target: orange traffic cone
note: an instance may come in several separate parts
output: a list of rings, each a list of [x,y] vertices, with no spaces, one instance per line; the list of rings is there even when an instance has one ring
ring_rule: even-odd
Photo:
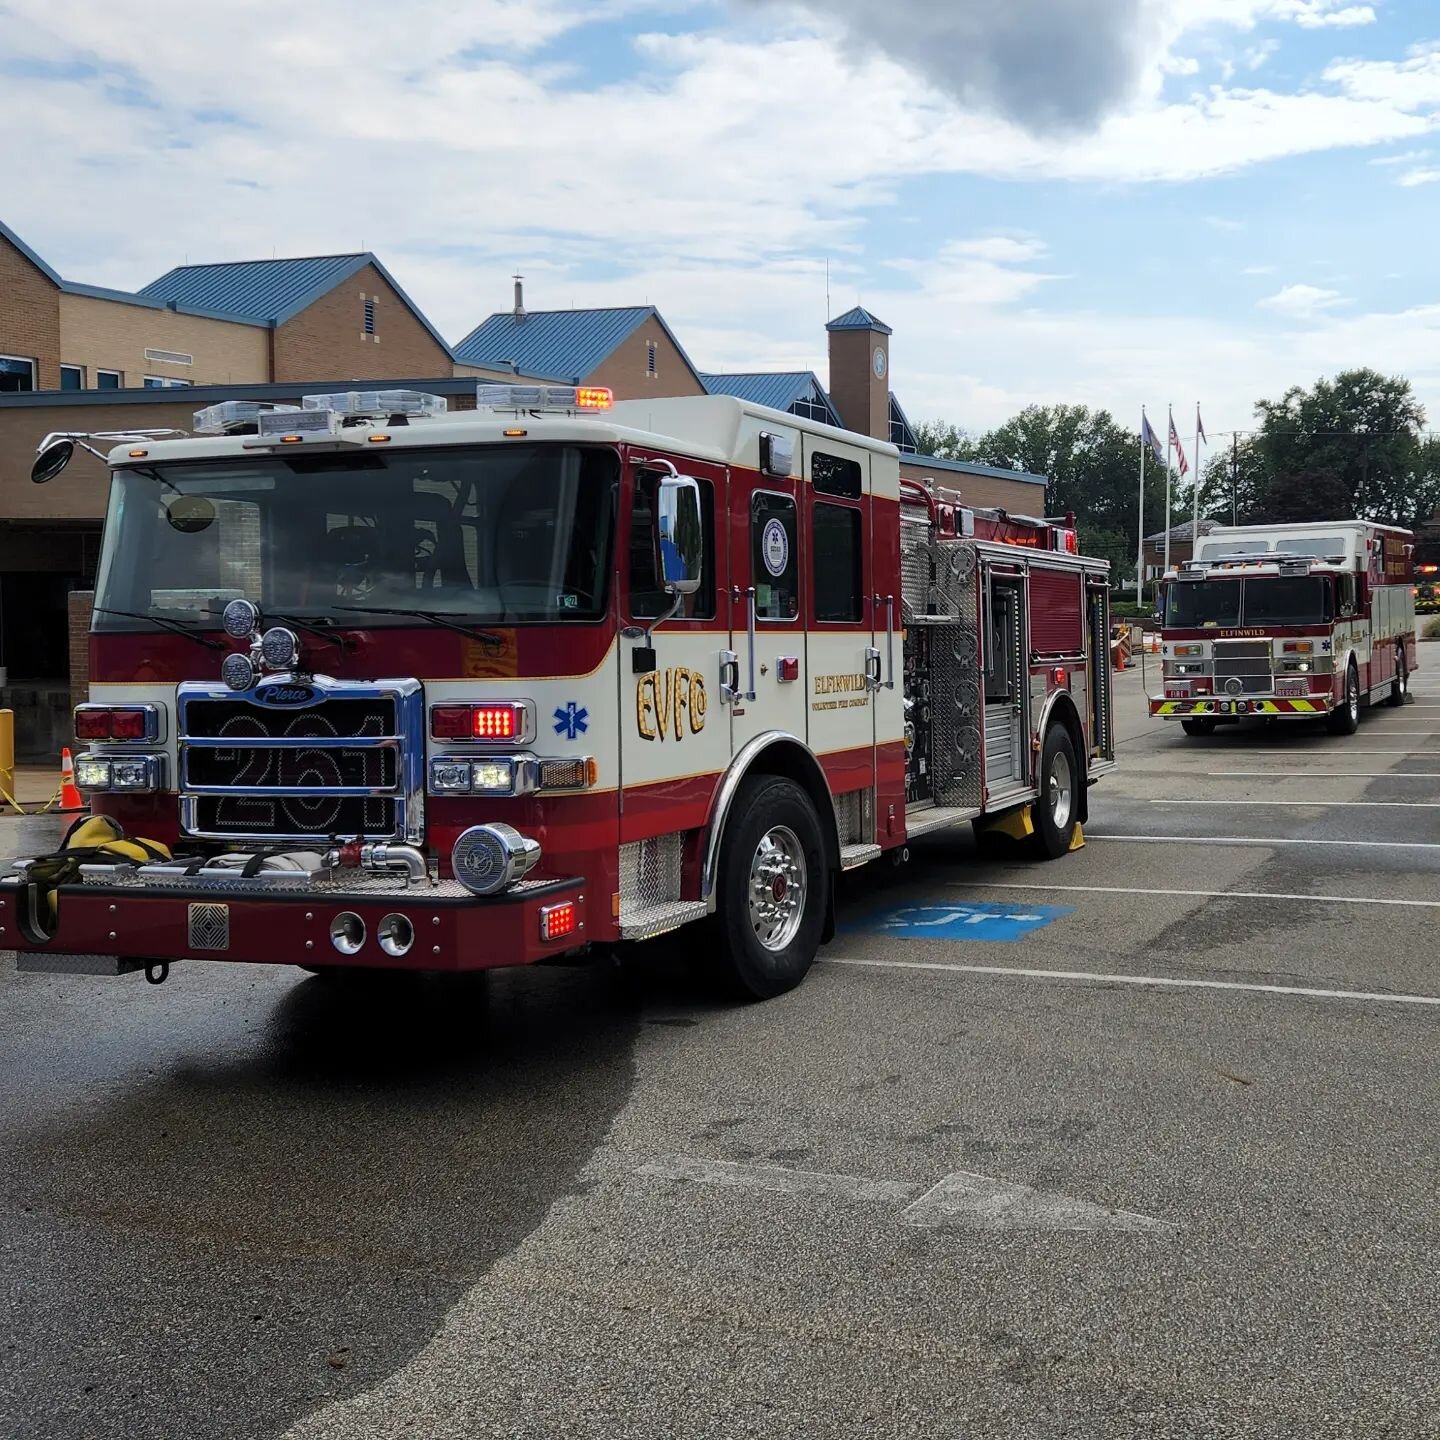
[[[73,813],[83,811],[88,808],[85,801],[76,785],[73,761],[71,752],[67,746],[61,753],[61,782],[59,803],[57,807],[57,813]]]

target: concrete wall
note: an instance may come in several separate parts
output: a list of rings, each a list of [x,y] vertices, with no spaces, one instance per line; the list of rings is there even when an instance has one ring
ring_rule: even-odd
[[[635,330],[594,372],[584,378],[584,384],[611,387],[617,400],[704,395],[705,391],[698,378],[658,320],[653,316]],[[653,343],[656,347],[656,372],[653,377],[648,374],[648,346]]]
[[[171,311],[71,294],[60,295],[61,358],[64,363],[85,366],[84,388],[94,388],[96,369],[120,370],[124,387],[141,387],[147,374],[194,383],[264,383],[270,379],[270,331],[266,328],[186,315]],[[188,366],[144,359],[147,347],[193,355],[194,363]]]
[[[372,265],[365,267],[273,332],[273,379],[277,382],[331,378],[341,380],[452,374],[454,361]],[[364,300],[375,300],[376,332],[372,337],[363,333]]]
[[[5,239],[0,235],[0,354],[37,361],[37,389],[59,388],[60,345],[59,288]]]

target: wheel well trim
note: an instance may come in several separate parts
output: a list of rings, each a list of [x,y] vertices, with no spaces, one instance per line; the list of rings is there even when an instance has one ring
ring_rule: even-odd
[[[805,759],[830,803],[828,827],[825,818],[821,816],[822,838],[829,838],[827,849],[832,864],[837,863],[839,850],[838,825],[833,792],[818,758],[806,744],[793,734],[782,731],[767,731],[751,738],[735,755],[717,787],[706,824],[707,832],[701,871],[700,896],[713,914],[716,906],[715,892],[720,854],[731,808],[741,785],[762,753],[780,744],[792,747]]]

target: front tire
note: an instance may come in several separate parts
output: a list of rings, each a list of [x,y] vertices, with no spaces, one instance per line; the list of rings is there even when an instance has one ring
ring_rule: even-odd
[[[1078,766],[1072,740],[1063,725],[1052,724],[1046,734],[1042,754],[1039,781],[1040,794],[1035,806],[1035,846],[1042,857],[1055,860],[1069,851],[1077,821],[1080,790],[1084,780]]]
[[[1404,706],[1408,697],[1408,666],[1405,648],[1401,645],[1397,647],[1396,658],[1396,670],[1388,702],[1393,707]]]
[[[1352,658],[1347,667],[1345,693],[1342,702],[1327,718],[1329,733],[1340,736],[1349,736],[1355,734],[1359,726],[1360,692],[1357,666]]]
[[[1195,719],[1182,719],[1182,728],[1185,734],[1194,737],[1200,737],[1212,735],[1218,726],[1216,720],[1203,718]]]
[[[714,957],[725,987],[747,999],[771,999],[792,989],[804,979],[818,951],[829,897],[830,873],[816,809],[803,788],[785,777],[760,776],[743,785],[728,821],[717,883],[717,905],[712,934]]]

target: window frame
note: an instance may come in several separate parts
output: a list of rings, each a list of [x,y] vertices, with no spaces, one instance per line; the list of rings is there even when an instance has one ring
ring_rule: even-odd
[[[187,379],[147,374],[142,377],[142,388],[161,389],[191,388],[195,382]]]
[[[801,547],[800,543],[801,521],[800,507],[796,496],[787,492],[763,488],[751,490],[747,526],[751,585],[756,591],[756,624],[801,625],[805,618],[802,596],[803,578],[801,568]],[[796,611],[793,616],[783,617],[764,616],[759,613],[758,594],[759,577],[755,565],[756,542],[755,523],[755,501],[762,497],[782,500],[790,505],[794,516],[793,531],[789,560],[794,569],[796,604]]]
[[[29,367],[30,384],[28,389],[17,389],[13,391],[7,391],[2,393],[35,393],[39,387],[39,366],[37,360],[33,357],[4,354],[0,354],[0,361],[9,361],[19,365],[25,365]],[[14,374],[19,372],[6,371],[5,374]]]
[[[63,363],[59,367],[61,379],[60,390],[85,390],[85,366]],[[66,386],[64,382],[66,372],[72,372],[77,378],[77,383],[73,386]]]
[[[124,388],[123,382],[124,376],[122,371],[97,367],[94,371],[94,389],[120,389]],[[106,385],[102,383],[102,379],[112,377],[115,381],[114,385]]]
[[[668,623],[711,626],[718,620],[721,599],[716,557],[720,541],[717,502],[718,483],[708,476],[692,476],[701,488],[703,538],[702,585],[694,594],[708,601],[708,613],[685,614],[684,603]],[[662,597],[655,613],[637,608],[637,589],[632,547],[639,499],[639,474],[653,474],[657,491],[662,472],[637,463],[628,488],[628,516],[623,542],[626,547],[623,604],[625,614],[634,621],[654,621],[663,616],[669,603],[662,589],[656,592]],[[617,533],[615,544],[618,551],[623,538]],[[647,554],[653,555],[647,536]]]

